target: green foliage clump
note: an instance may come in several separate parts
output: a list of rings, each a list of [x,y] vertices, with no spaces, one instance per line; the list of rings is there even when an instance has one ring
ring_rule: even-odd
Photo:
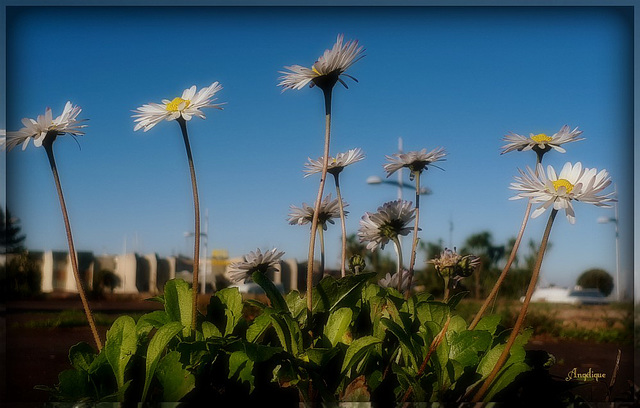
[[[417,293],[407,299],[395,289],[382,287],[370,282],[375,272],[338,278],[326,277],[313,289],[313,313],[307,310],[306,299],[295,290],[283,296],[260,271],[251,276],[265,291],[268,301],[244,300],[236,288],[225,288],[212,296],[205,315],[198,313],[196,331],[191,330],[192,293],[188,283],[177,279],[167,282],[163,296],[154,299],[164,304],[164,308],[138,317],[121,316],[110,327],[103,350],[98,354],[85,342],[71,347],[69,357],[73,368],[60,374],[58,385],[49,389],[53,400],[97,402],[108,401],[177,401],[194,402],[206,400],[216,404],[254,405],[266,401],[279,401],[280,406],[295,406],[309,402],[370,401],[384,405],[407,401],[468,401],[489,374],[505,346],[509,331],[500,325],[500,316],[486,315],[473,330],[469,330],[466,321],[453,312],[464,294],[452,296],[448,302],[438,301],[428,293]],[[536,392],[537,387],[553,383],[547,371],[550,356],[543,352],[533,355],[523,349],[532,331],[527,330],[519,335],[506,363],[485,396],[484,401],[559,401],[565,388],[556,385],[550,393]],[[257,313],[245,313],[249,308]]]

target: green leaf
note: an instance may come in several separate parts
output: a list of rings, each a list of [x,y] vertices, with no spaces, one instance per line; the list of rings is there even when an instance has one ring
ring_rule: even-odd
[[[418,371],[418,363],[416,359],[416,351],[412,342],[409,334],[399,325],[393,321],[386,318],[382,318],[381,323],[387,327],[392,334],[398,338],[402,351],[402,355],[405,359],[411,366],[415,373]]]
[[[76,369],[82,371],[88,372],[92,363],[95,359],[96,355],[92,347],[88,343],[84,342],[80,342],[70,348],[69,353],[69,359],[72,366]]]
[[[247,330],[246,335],[246,340],[252,343],[258,341],[264,332],[270,327],[272,323],[272,319],[270,317],[271,314],[275,313],[274,309],[269,308],[264,310],[262,314],[255,318],[252,323]]]
[[[286,351],[296,356],[303,351],[302,334],[299,327],[289,314],[281,313],[271,313],[269,316],[283,347]]]
[[[146,356],[146,373],[142,396],[142,402],[146,399],[147,392],[162,353],[169,342],[172,339],[183,329],[183,324],[179,322],[171,322],[159,328],[149,343]]]
[[[457,361],[464,367],[476,365],[479,359],[478,354],[485,351],[491,344],[492,337],[487,331],[477,331],[464,331],[453,335],[450,342],[449,359]]]
[[[505,347],[505,344],[498,344],[490,350],[483,356],[475,371],[481,375],[481,379],[486,379],[495,366],[497,362]]]
[[[301,358],[305,360],[305,357],[312,363],[319,367],[323,367],[330,359],[338,353],[339,349],[337,348],[308,348]]]
[[[492,384],[489,388],[484,398],[484,402],[491,401],[492,397],[514,382],[517,376],[531,369],[527,364],[523,362],[512,364],[503,368],[498,375]]]
[[[239,382],[249,382],[250,394],[255,389],[253,372],[254,362],[247,355],[244,351],[236,351],[231,354],[229,358],[229,379],[237,375]]]
[[[135,328],[135,322],[132,317],[124,315],[116,319],[111,327],[107,332],[105,345],[103,351],[115,375],[120,399],[124,397],[123,393],[125,388],[124,376],[126,367],[131,357],[135,353],[137,346],[137,336]]]
[[[383,341],[373,336],[364,336],[353,341],[347,349],[341,370],[341,374],[343,375],[367,355],[373,346],[382,342]]]
[[[271,303],[271,306],[276,310],[280,312],[289,312],[288,306],[285,300],[280,292],[276,287],[272,281],[263,273],[259,271],[257,271],[252,274],[252,278],[254,282],[258,284],[265,292]]]
[[[425,324],[427,322],[433,322],[442,327],[447,318],[449,314],[449,307],[443,303],[435,302],[427,302],[419,304],[416,308],[418,318],[421,324]]]
[[[188,337],[191,331],[191,324],[193,315],[192,304],[192,290],[189,283],[179,279],[173,279],[166,282],[165,287],[165,310],[171,320],[172,321],[181,323],[183,327],[183,336]]]
[[[305,326],[307,318],[307,310],[306,299],[305,297],[301,297],[299,291],[293,290],[285,295],[285,300],[287,304],[288,308],[292,315],[298,322],[300,326]]]
[[[480,319],[476,326],[473,330],[481,331],[483,330],[488,332],[493,335],[494,334],[501,319],[500,315],[487,315]]]
[[[461,300],[468,294],[469,294],[469,291],[463,291],[455,294],[448,299],[447,304],[450,308],[452,310],[454,310]]]
[[[60,373],[58,377],[59,381],[58,387],[60,394],[64,395],[65,399],[70,400],[79,400],[88,397],[89,387],[89,382],[87,372],[76,370],[65,370]]]
[[[352,321],[353,313],[350,308],[340,308],[331,313],[324,328],[324,334],[330,342],[332,346],[336,346],[338,342],[343,342],[343,337]]]
[[[226,288],[217,292],[215,296],[219,298],[224,307],[224,312],[226,320],[224,335],[227,336],[231,334],[242,317],[243,304],[241,295],[237,287]]]
[[[154,328],[159,328],[171,321],[168,314],[164,311],[158,310],[146,314],[140,317],[136,325],[136,330],[138,338],[142,338],[148,335],[150,331]]]
[[[341,306],[350,304],[348,299],[352,297],[360,299],[361,289],[368,279],[377,274],[375,273],[367,273],[358,275],[349,275],[340,279],[336,279],[331,276],[324,277],[313,290],[313,312],[333,311]]]
[[[213,323],[206,321],[205,320],[202,324],[202,332],[205,339],[207,339],[215,337],[223,337],[222,333],[219,330]]]
[[[194,375],[184,368],[180,360],[180,353],[176,351],[171,351],[162,358],[158,364],[156,371],[156,377],[160,383],[163,389],[163,401],[178,401],[182,398],[195,387],[195,379]]]

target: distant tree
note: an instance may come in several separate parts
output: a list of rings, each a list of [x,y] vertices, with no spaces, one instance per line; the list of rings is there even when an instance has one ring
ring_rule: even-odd
[[[25,239],[25,235],[20,235],[21,228],[18,224],[19,220],[11,215],[7,208],[6,214],[0,206],[0,245],[3,249],[3,253],[18,253],[24,251],[23,243]]]
[[[584,288],[595,288],[599,290],[607,297],[612,291],[614,286],[614,282],[612,276],[603,269],[596,268],[592,268],[582,273],[579,277],[576,284]]]
[[[0,266],[0,293],[7,299],[15,299],[31,297],[40,293],[41,281],[41,275],[37,263],[25,252],[10,255],[5,265]]]

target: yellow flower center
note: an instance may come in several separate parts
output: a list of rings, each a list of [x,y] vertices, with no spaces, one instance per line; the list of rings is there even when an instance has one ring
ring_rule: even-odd
[[[190,100],[185,100],[180,97],[175,97],[171,102],[166,105],[166,110],[172,112],[177,112],[178,110],[182,110],[186,108],[190,105]],[[182,107],[179,105],[184,104]]]
[[[312,67],[312,71],[316,73],[319,76],[323,75],[316,69],[315,65],[313,66]]]
[[[552,181],[554,187],[557,192],[560,187],[564,187],[566,189],[566,193],[570,193],[574,187],[568,180],[564,179],[559,179],[555,181]]]
[[[539,134],[531,136],[531,139],[536,142],[538,143],[545,142],[549,142],[553,140],[552,137],[545,135],[547,134],[542,133],[540,134]]]

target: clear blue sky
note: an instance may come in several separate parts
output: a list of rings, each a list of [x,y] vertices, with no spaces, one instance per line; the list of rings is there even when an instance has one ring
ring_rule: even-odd
[[[508,187],[519,168],[535,163],[533,152],[499,155],[504,133],[555,133],[564,124],[582,129],[586,140],[567,145],[567,154],[548,153],[544,162],[561,167],[567,160],[609,170],[619,192],[623,285],[631,288],[632,253],[633,73],[633,16],[612,8],[163,8],[11,8],[7,14],[7,130],[19,130],[21,117],[37,117],[48,105],[59,115],[67,99],[81,106],[90,126],[77,143],[67,135],[54,143],[77,249],[114,254],[132,250],[164,256],[192,252],[192,243],[183,233],[193,229],[191,187],[183,143],[176,122],[163,122],[148,132],[133,132],[132,110],[143,104],[177,96],[192,84],[202,88],[218,80],[223,86],[217,102],[227,102],[224,110],[205,109],[207,120],[195,118],[188,123],[198,178],[202,211],[209,209],[209,249],[227,248],[231,256],[276,246],[290,257],[306,260],[309,228],[287,224],[288,206],[314,202],[318,177],[302,178],[305,160],[322,156],[324,124],[321,92],[315,89],[282,92],[277,86],[280,69],[289,64],[309,65],[344,32],[345,39],[359,39],[367,55],[348,72],[360,81],[335,89],[331,155],[360,146],[368,157],[342,173],[343,198],[349,203],[348,232],[356,233],[361,215],[396,197],[396,189],[387,185],[366,185],[368,175],[384,176],[385,155],[395,153],[399,137],[403,137],[405,151],[443,146],[449,154],[441,169],[430,169],[422,179],[434,193],[422,200],[421,239],[449,243],[449,220],[453,220],[453,245],[460,246],[469,234],[489,230],[498,244],[517,233],[526,203],[507,199],[515,194]],[[7,206],[19,219],[31,250],[67,249],[61,214],[45,152],[31,145],[25,152],[17,148],[7,155]],[[570,286],[586,268],[599,267],[615,273],[614,226],[595,223],[599,216],[613,216],[613,210],[575,203],[577,222],[571,226],[564,216],[558,217],[551,235],[553,245],[543,264],[542,281]],[[326,236],[328,265],[338,265],[340,228],[334,225]],[[531,220],[524,240],[540,240],[547,215]]]

